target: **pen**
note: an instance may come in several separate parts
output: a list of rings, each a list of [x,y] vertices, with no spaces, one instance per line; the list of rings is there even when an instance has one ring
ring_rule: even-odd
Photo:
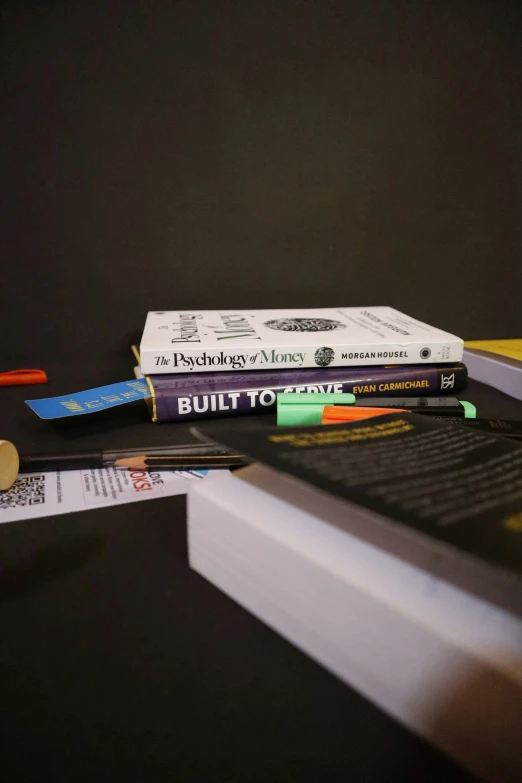
[[[139,470],[177,469],[186,470],[201,468],[209,469],[216,468],[227,468],[245,464],[249,461],[245,457],[228,451],[219,446],[207,444],[184,445],[113,450],[90,450],[70,452],[60,452],[29,455],[20,455],[19,472],[40,472],[60,470],[93,469],[112,467]]]

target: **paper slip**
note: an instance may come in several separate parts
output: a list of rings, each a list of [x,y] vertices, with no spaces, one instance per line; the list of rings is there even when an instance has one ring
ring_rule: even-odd
[[[20,474],[11,489],[0,493],[0,523],[59,514],[182,494],[188,492],[188,482],[204,478],[206,471],[163,471],[151,472],[127,469],[104,468],[83,470]]]

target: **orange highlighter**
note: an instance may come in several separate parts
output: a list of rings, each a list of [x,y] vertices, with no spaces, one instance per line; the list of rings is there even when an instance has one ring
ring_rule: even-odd
[[[330,424],[343,423],[362,420],[391,413],[404,412],[409,412],[404,409],[359,407],[353,406],[340,406],[326,405],[323,410],[322,419],[322,424]]]

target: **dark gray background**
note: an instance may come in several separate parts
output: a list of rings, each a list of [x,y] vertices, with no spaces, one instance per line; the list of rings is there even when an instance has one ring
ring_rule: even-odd
[[[14,311],[33,322],[21,347],[33,358],[50,342],[61,355],[72,346],[66,332],[77,334],[75,350],[94,353],[114,347],[129,328],[140,328],[147,309],[314,306],[388,304],[468,338],[514,336],[520,329],[521,246],[520,205],[522,86],[522,31],[520,2],[450,1],[228,2],[24,2],[4,4],[1,45],[3,194],[1,318]]]
[[[3,3],[0,50],[0,145],[3,165],[0,246],[0,370],[39,365],[50,373],[48,387],[0,389],[0,433],[26,451],[181,442],[188,437],[183,427],[152,427],[143,403],[52,425],[36,418],[23,403],[25,398],[62,394],[131,377],[130,347],[149,309],[322,306],[388,304],[468,338],[520,336],[520,205],[522,26],[518,2],[253,2],[83,2]],[[183,498],[170,499],[2,526],[0,536],[1,775],[11,783],[99,781],[338,781],[462,781],[467,778],[441,756],[340,683],[187,568]],[[473,383],[466,395],[484,416],[522,417],[520,404]]]

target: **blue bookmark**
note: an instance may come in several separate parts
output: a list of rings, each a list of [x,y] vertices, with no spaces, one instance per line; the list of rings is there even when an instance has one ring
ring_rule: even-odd
[[[110,408],[130,402],[137,399],[144,399],[152,396],[147,383],[144,379],[137,379],[108,385],[68,395],[25,401],[34,412],[42,419],[53,419],[86,414]]]

